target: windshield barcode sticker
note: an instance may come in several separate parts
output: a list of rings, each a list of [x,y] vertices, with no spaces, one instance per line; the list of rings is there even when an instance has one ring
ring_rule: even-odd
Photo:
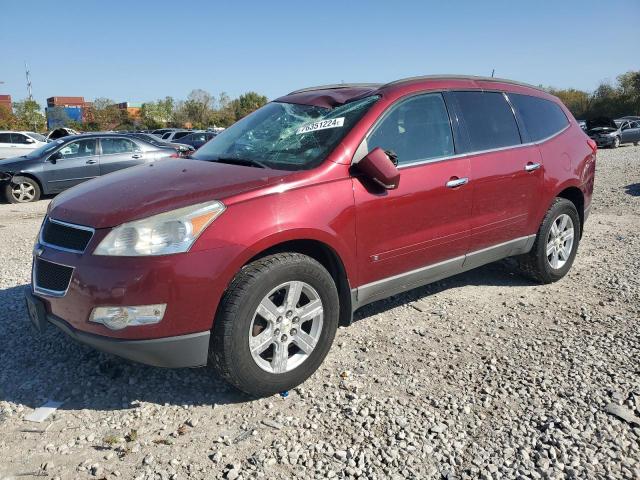
[[[344,123],[344,117],[340,117],[338,118],[328,119],[315,122],[307,124],[297,129],[296,134],[302,134],[325,129],[342,127]]]

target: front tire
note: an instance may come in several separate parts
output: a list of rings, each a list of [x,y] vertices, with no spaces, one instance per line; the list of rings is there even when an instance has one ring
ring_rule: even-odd
[[[613,143],[611,144],[611,148],[615,149],[619,147],[621,142],[620,139],[620,137],[615,137]]]
[[[526,275],[541,283],[551,283],[559,280],[565,276],[571,267],[575,258],[581,234],[581,226],[579,216],[574,204],[565,198],[556,198],[547,212],[541,224],[533,246],[530,252],[519,257],[520,268]]]
[[[40,199],[41,191],[38,182],[29,177],[17,176],[5,185],[5,196],[8,202],[13,204],[34,202]]]
[[[254,396],[267,396],[290,389],[302,383],[316,371],[326,356],[333,342],[338,325],[339,301],[337,290],[332,277],[321,264],[306,255],[285,252],[268,256],[246,265],[235,277],[223,298],[216,317],[210,349],[210,358],[217,373],[240,390]]]

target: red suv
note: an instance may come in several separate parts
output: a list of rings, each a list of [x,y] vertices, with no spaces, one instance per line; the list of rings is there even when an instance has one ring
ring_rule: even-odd
[[[208,142],[189,159],[167,160],[110,174],[67,191],[52,201],[34,249],[33,278],[27,302],[34,325],[40,329],[51,323],[82,343],[139,362],[162,367],[196,367],[211,363],[225,379],[249,394],[266,395],[292,388],[310,376],[326,357],[339,325],[350,324],[353,312],[363,305],[512,255],[518,258],[525,272],[544,284],[561,279],[572,265],[591,203],[597,149],[559,99],[533,87],[503,79],[451,76],[410,78],[386,84],[347,84],[298,90],[269,103]]]

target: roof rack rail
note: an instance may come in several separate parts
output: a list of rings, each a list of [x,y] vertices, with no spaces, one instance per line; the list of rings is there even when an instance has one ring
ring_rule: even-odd
[[[525,83],[502,78],[466,75],[460,75],[454,74],[450,75],[443,74],[439,75],[429,75],[409,77],[390,82],[381,86],[383,88],[400,84],[412,81],[423,80],[453,79],[468,80],[484,81],[505,83],[532,88],[543,91],[540,87]]]
[[[369,87],[379,87],[382,85],[379,83],[343,83],[339,84],[332,84],[309,87],[293,91],[288,94],[289,95],[307,92],[319,90],[332,89],[348,88]]]

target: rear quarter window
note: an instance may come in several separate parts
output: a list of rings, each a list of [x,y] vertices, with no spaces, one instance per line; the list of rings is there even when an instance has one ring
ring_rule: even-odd
[[[563,130],[570,122],[561,107],[552,101],[527,95],[509,93],[508,96],[521,121],[530,141],[536,142],[549,137]]]
[[[488,150],[518,145],[521,141],[519,130],[512,109],[501,92],[494,92],[463,91],[464,92],[451,92],[449,97],[455,102],[457,109],[463,120],[464,127],[463,131],[466,131],[467,141],[460,144],[461,153]]]

